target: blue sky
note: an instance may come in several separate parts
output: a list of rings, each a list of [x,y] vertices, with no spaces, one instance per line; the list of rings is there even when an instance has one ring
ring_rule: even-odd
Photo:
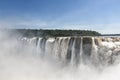
[[[50,29],[77,29],[94,30],[98,31],[101,33],[120,33],[120,0],[0,0],[0,27],[5,28],[3,27],[16,28],[25,28]]]

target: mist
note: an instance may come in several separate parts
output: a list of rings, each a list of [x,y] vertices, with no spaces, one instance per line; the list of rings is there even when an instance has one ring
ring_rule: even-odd
[[[81,63],[78,67],[69,65],[62,65],[59,61],[54,59],[50,57],[43,58],[37,55],[35,50],[34,46],[30,46],[26,45],[26,46],[22,44],[19,40],[16,39],[14,35],[10,35],[9,32],[0,32],[0,80],[119,80],[120,68],[120,64],[118,64],[102,68],[102,69],[88,65],[85,65]]]

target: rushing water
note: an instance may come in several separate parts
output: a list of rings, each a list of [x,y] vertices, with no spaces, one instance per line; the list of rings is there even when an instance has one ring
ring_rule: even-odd
[[[1,35],[0,38],[0,80],[119,80],[120,68],[119,60],[120,48],[120,40],[118,37],[114,38],[108,37],[107,38],[101,37],[65,37],[47,38],[35,37],[31,38],[23,37],[19,39],[11,39],[9,35],[5,37]]]
[[[119,55],[120,51],[120,38],[106,37],[107,38],[101,37],[81,37],[77,36],[79,37],[63,37],[47,38],[33,37],[35,38],[23,38],[20,40],[24,43],[23,44],[25,43],[24,47],[25,46],[31,46],[35,48],[34,51],[34,52],[38,53],[36,54],[43,57],[47,57],[51,56],[52,58],[54,57],[63,63],[67,64],[76,65],[80,65],[80,63],[82,63],[86,65],[90,64],[93,65],[100,65],[105,66],[109,65],[114,64],[115,60],[115,57],[119,57],[116,55]]]

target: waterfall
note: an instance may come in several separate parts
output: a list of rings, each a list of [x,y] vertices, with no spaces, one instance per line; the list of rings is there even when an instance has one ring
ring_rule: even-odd
[[[75,39],[72,46],[72,47],[71,60],[71,65],[74,65],[75,55],[75,50],[74,52],[75,48]]]
[[[43,38],[38,38],[37,46],[36,50],[37,48],[37,55],[40,55],[41,50],[40,47],[40,43],[42,39]]]
[[[95,45],[95,37],[92,37],[92,49],[91,54],[92,52],[91,57],[91,59],[93,64],[98,65],[98,54],[100,54],[96,51],[98,50],[96,43]]]
[[[46,40],[45,49],[45,54],[44,52],[45,56],[49,57],[50,56],[51,56],[53,52],[53,48],[54,38],[50,38]]]
[[[115,42],[115,38],[110,38],[110,39],[102,37],[81,37],[77,36],[75,37],[60,37],[44,38],[40,37],[26,38],[22,38],[21,40],[23,44],[28,44],[28,46],[35,48],[36,48],[36,54],[37,56],[48,57],[52,57],[56,59],[57,60],[61,61],[63,63],[70,63],[72,65],[80,65],[82,63],[87,65],[92,64],[97,65],[101,64],[103,65],[109,63],[111,61],[115,61],[116,59],[116,55],[119,55],[120,51],[120,40],[117,39]],[[35,52],[35,49],[33,49],[33,52]]]
[[[81,37],[81,41],[80,48],[80,63],[82,63],[82,59],[83,51],[83,45],[82,47],[83,43],[83,37]]]

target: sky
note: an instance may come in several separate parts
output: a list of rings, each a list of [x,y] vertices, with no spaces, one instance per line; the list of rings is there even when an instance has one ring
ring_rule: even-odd
[[[71,29],[90,30],[94,30],[104,34],[107,33],[113,33],[117,34],[120,33],[120,0],[0,0],[0,27],[3,28],[16,28],[35,29]]]

